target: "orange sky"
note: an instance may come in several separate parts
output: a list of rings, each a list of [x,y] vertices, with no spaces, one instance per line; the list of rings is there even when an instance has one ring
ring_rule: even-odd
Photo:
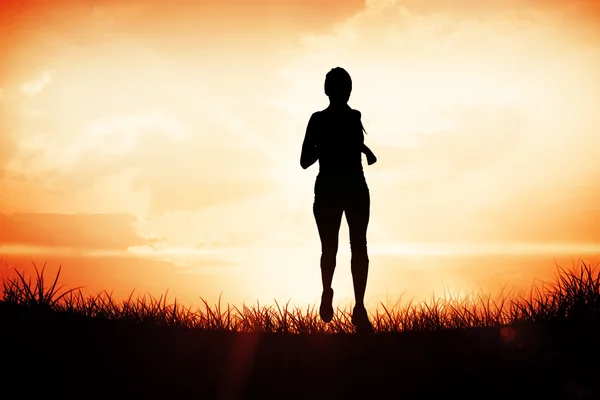
[[[0,253],[9,267],[32,259],[62,267],[66,286],[84,285],[90,290],[115,289],[122,294],[137,289],[170,293],[186,299],[223,297],[233,302],[292,298],[298,302],[316,301],[320,295],[318,261],[320,247],[311,207],[316,166],[304,172],[299,165],[300,148],[309,114],[328,105],[322,90],[325,73],[334,66],[344,66],[353,77],[354,89],[349,105],[362,111],[368,143],[380,161],[365,170],[372,198],[369,244],[372,263],[367,302],[406,292],[421,296],[442,288],[496,287],[505,282],[529,284],[533,278],[551,276],[555,258],[597,258],[600,254],[600,112],[600,7],[596,1],[571,0],[491,1],[410,0],[366,1],[115,1],[0,1],[0,226]],[[334,288],[344,298],[352,298],[346,241],[342,240]]]

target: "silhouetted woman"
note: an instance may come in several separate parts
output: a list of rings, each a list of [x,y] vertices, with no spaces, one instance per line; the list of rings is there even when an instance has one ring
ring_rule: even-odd
[[[332,306],[333,292],[331,285],[336,263],[339,231],[343,212],[345,214],[349,229],[351,252],[351,268],[356,303],[352,315],[352,322],[360,332],[373,330],[363,303],[368,273],[369,262],[366,236],[370,210],[370,194],[364,175],[362,165],[362,153],[366,154],[369,166],[377,161],[375,156],[364,143],[364,129],[362,125],[360,112],[349,107],[348,102],[352,88],[351,76],[343,68],[337,67],[327,73],[324,88],[330,102],[326,109],[313,113],[309,120],[302,148],[300,163],[304,170],[319,160],[319,172],[315,182],[313,211],[317,225],[322,247],[322,252],[320,262],[323,290],[320,307],[320,316],[326,323],[332,320],[334,311]]]

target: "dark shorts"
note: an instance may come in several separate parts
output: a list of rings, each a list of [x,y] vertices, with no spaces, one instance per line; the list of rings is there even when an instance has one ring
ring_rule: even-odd
[[[343,202],[355,197],[361,198],[368,197],[369,191],[364,174],[337,176],[331,176],[319,174],[316,179],[314,188],[315,202],[326,201],[336,201]]]
[[[366,254],[366,235],[370,212],[370,194],[364,176],[358,176],[334,179],[328,177],[318,176],[315,185],[315,195],[313,210],[324,252],[329,249],[333,252],[337,252],[337,244],[342,215],[345,214],[349,229],[352,252],[358,251]]]

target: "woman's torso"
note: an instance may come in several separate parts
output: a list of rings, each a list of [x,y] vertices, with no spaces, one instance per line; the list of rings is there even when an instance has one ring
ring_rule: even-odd
[[[315,113],[318,122],[317,124],[316,145],[319,156],[319,179],[323,181],[351,183],[355,181],[364,182],[361,153],[364,139],[359,112],[347,106],[340,109],[329,108]]]

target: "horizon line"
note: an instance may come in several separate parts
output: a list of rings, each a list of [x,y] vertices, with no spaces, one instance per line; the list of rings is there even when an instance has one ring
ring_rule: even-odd
[[[575,254],[600,256],[600,242],[404,242],[400,244],[375,244],[368,247],[369,254],[375,256],[458,256],[481,255],[564,255]],[[0,244],[0,255],[33,255],[99,257],[127,257],[170,256],[216,256],[239,251],[261,251],[270,250],[262,246],[221,248],[169,246],[163,244],[143,246],[131,246],[126,249],[114,249],[82,247],[56,246],[23,244]],[[351,255],[350,249],[345,247],[340,247],[338,254]],[[290,249],[305,249],[312,246],[301,246],[289,245]]]

